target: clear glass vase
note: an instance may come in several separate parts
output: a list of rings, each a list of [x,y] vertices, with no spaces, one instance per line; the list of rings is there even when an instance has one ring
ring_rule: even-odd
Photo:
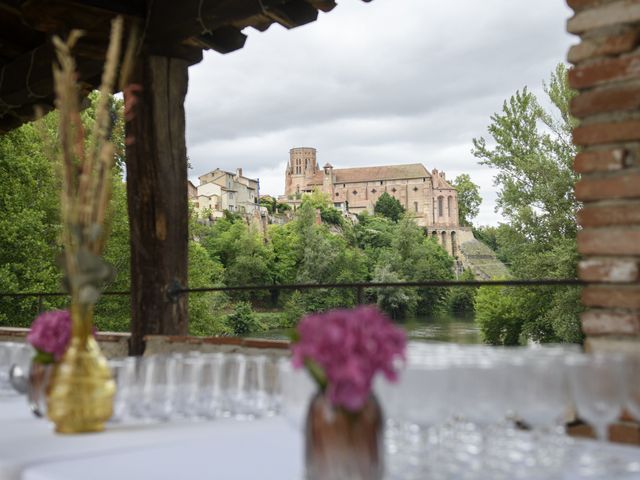
[[[376,398],[371,396],[360,411],[356,413],[333,407],[324,394],[320,391],[311,401],[306,419],[305,440],[306,480],[382,480],[384,471],[383,429],[384,425],[382,410]]]
[[[29,370],[27,385],[27,397],[30,408],[36,417],[42,417],[46,416],[47,408],[47,395],[50,382],[50,378],[55,364],[46,364],[35,361],[32,361]]]

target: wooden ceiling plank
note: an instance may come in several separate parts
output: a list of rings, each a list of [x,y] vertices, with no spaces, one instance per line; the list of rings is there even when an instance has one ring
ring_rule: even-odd
[[[212,49],[220,53],[224,54],[232,52],[242,48],[245,44],[247,36],[245,35],[236,28],[229,26],[225,26],[208,33],[198,36],[197,39],[202,47]]]
[[[333,0],[306,0],[307,2],[315,8],[326,13],[330,11],[337,6],[336,2]]]
[[[266,14],[274,20],[286,28],[291,29],[315,21],[318,15],[318,10],[304,0],[290,0],[285,3],[276,7],[265,8]]]

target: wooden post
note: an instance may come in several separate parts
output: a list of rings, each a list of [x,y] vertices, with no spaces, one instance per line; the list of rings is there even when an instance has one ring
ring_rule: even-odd
[[[188,224],[187,173],[184,102],[188,83],[188,61],[161,56],[141,55],[138,59],[132,82],[141,86],[133,117],[127,124],[126,130],[129,143],[126,150],[128,207],[130,223],[132,312],[131,327],[130,354],[138,355],[144,352],[143,337],[148,334],[186,335],[188,326],[187,295],[171,295],[172,288],[187,287]]]

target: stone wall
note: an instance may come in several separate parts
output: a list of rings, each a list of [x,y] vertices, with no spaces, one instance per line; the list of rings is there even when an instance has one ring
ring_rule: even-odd
[[[577,218],[582,229],[578,234],[578,249],[582,257],[579,267],[579,278],[595,283],[583,289],[582,302],[587,307],[581,318],[583,330],[587,337],[586,347],[591,350],[623,350],[640,357],[640,48],[640,0],[566,0],[575,13],[567,24],[567,31],[580,37],[580,42],[569,50],[568,61],[574,65],[569,74],[570,85],[579,91],[571,104],[571,113],[581,121],[573,132],[574,143],[582,148],[574,163],[575,171],[582,175],[575,188],[576,197],[585,204]],[[624,427],[633,430],[629,437],[640,439],[638,424],[629,423]]]

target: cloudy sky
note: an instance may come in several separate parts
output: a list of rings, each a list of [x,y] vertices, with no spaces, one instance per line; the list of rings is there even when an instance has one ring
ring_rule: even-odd
[[[190,177],[197,184],[197,176],[219,167],[230,171],[242,166],[245,175],[260,178],[261,193],[283,194],[284,173],[290,147],[305,146],[317,148],[319,165],[329,162],[337,168],[418,162],[445,171],[450,179],[466,171],[481,188],[483,202],[477,224],[496,224],[501,216],[494,211],[496,194],[491,168],[480,166],[470,152],[473,137],[486,136],[491,114],[500,110],[503,101],[524,85],[542,95],[542,84],[558,62],[565,60],[567,49],[577,40],[565,32],[565,22],[571,13],[563,0],[451,0],[376,0],[368,4],[356,0],[342,0],[332,12],[321,14],[316,22],[289,31],[275,24],[263,33],[248,28],[245,48],[227,55],[206,51],[204,61],[190,69],[190,83],[187,101],[187,144],[191,165]]]

